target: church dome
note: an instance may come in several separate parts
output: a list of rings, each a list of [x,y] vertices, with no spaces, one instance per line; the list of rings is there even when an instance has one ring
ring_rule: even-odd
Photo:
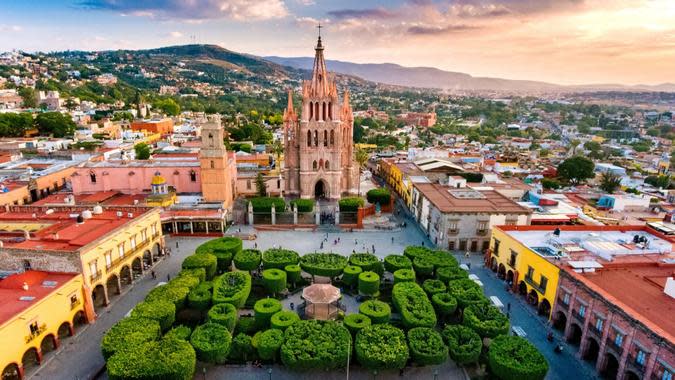
[[[166,184],[166,180],[161,176],[159,172],[156,172],[153,178],[152,179],[151,185],[162,185]]]

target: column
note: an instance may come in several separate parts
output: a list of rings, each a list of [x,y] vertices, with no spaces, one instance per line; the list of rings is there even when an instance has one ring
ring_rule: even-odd
[[[108,294],[107,287],[106,285],[103,286],[104,294],[104,301],[103,306],[108,306],[110,302],[109,303],[109,298]],[[118,278],[118,286],[121,286],[119,280],[119,275]]]
[[[274,204],[272,204],[271,211],[271,224],[274,225],[276,224],[276,209]]]
[[[248,208],[247,212],[248,216],[248,223],[249,225],[253,225],[254,224],[253,211],[252,204],[250,201],[248,204]]]
[[[209,222],[207,219],[205,222],[205,229],[207,235],[209,232]]]
[[[224,221],[221,220],[221,232],[224,236],[225,232],[224,225]]]
[[[340,215],[339,206],[336,206],[335,209],[335,225],[339,225],[340,223]]]
[[[293,224],[296,225],[298,224],[298,213],[297,206],[295,203],[293,206]]]
[[[173,233],[176,234],[178,233],[178,226],[176,221],[173,221]]]
[[[193,223],[192,219],[191,221],[190,219],[190,233],[193,234],[194,234]]]
[[[117,277],[117,295],[121,294],[122,285],[121,278],[121,271],[120,273]],[[108,298],[107,291],[107,286],[103,287],[106,291],[106,305],[107,303]]]
[[[614,314],[611,310],[608,311],[607,317],[604,323],[602,336],[601,338],[598,356],[596,363],[596,371],[600,372],[604,364],[604,353],[607,343],[607,341]]]
[[[320,225],[320,211],[317,209],[315,213],[315,223],[316,225]]]

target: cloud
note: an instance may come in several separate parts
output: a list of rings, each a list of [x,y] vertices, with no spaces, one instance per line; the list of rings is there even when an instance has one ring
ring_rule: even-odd
[[[422,25],[412,26],[407,29],[407,33],[414,35],[441,35],[454,33],[477,29],[479,28],[476,26],[460,24],[455,25],[437,26],[428,26]]]
[[[183,33],[182,33],[178,31],[173,31],[169,33],[169,37],[174,38],[179,38],[183,37]]]
[[[243,0],[146,0],[142,1],[134,0],[84,0],[79,3],[80,8],[94,10],[115,11],[123,15],[167,19],[198,20],[227,18],[240,21],[256,21],[282,18],[288,16],[288,10],[283,0],[259,0],[255,1]]]
[[[547,12],[560,12],[579,7],[585,5],[585,0],[454,0],[448,7],[448,13],[452,14],[459,17],[496,17],[508,15],[526,15]],[[416,0],[420,2],[425,0]]]
[[[13,32],[19,32],[23,30],[23,29],[21,26],[17,25],[8,25],[0,24],[0,32],[6,33]]]
[[[344,9],[329,11],[328,15],[337,19],[359,19],[363,18],[370,19],[389,19],[394,18],[398,15],[396,12],[383,8],[371,8],[369,9]]]

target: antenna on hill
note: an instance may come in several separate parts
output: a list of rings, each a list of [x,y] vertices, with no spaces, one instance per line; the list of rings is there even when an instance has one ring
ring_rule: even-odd
[[[191,44],[195,44],[197,43],[197,39],[195,34],[192,34],[188,37],[190,37],[190,42]]]

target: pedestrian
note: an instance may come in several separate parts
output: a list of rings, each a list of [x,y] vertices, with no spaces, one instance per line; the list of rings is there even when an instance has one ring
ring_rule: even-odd
[[[257,242],[254,243],[254,248],[257,249]]]
[[[372,253],[375,254],[375,247],[373,243],[372,248]]]
[[[511,302],[507,303],[507,312],[510,312],[511,308],[511,303],[509,303]]]
[[[323,249],[324,247],[324,242],[322,241],[320,245],[320,249]]]
[[[340,241],[340,237],[339,236],[337,240],[339,244]]]
[[[153,271],[152,269],[151,274],[152,279],[156,279],[156,274],[154,270]]]
[[[167,274],[167,282],[171,281],[170,280],[170,274]]]
[[[425,242],[423,240],[422,244],[423,248],[425,246]]]
[[[355,241],[355,245],[358,245],[358,242],[356,238]]]
[[[392,244],[394,244],[394,238],[392,235],[391,240]]]
[[[468,263],[466,264],[468,269],[470,270],[471,268],[471,263],[470,262],[466,262]]]
[[[177,250],[179,247],[179,243],[177,240],[175,245],[176,247]]]

